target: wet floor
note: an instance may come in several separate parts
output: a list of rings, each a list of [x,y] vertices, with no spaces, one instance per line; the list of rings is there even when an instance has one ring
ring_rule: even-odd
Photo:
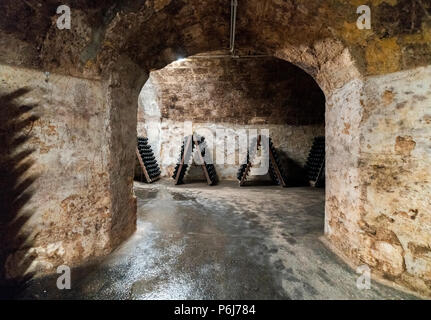
[[[57,275],[33,280],[19,298],[92,299],[410,299],[414,297],[373,282],[370,290],[359,290],[356,286],[358,275],[326,248],[319,239],[323,232],[324,208],[324,190],[311,188],[281,188],[273,186],[256,186],[239,188],[236,183],[225,182],[218,186],[210,187],[200,182],[175,187],[170,181],[160,181],[150,185],[137,183],[134,190],[138,199],[138,224],[136,233],[124,244],[113,253],[101,261],[72,270],[72,289],[59,291],[56,286]]]

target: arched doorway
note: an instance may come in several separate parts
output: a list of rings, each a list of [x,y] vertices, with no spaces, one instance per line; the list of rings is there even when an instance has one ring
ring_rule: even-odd
[[[161,67],[176,59],[179,53],[184,56],[228,47],[229,6],[219,0],[208,6],[196,0],[186,4],[164,1],[126,7],[109,3],[100,6],[79,4],[73,9],[78,26],[64,32],[43,17],[54,17],[55,7],[51,2],[36,8],[26,4],[4,5],[5,18],[1,30],[7,43],[2,60],[2,74],[8,89],[18,88],[25,84],[37,89],[46,113],[38,125],[34,144],[43,155],[34,170],[43,174],[38,180],[40,184],[29,203],[36,211],[26,227],[30,234],[24,247],[7,249],[9,270],[24,256],[32,256],[36,270],[51,271],[60,263],[75,264],[90,257],[107,254],[134,231],[135,207],[132,184],[137,98],[150,70]],[[325,94],[327,102],[327,156],[326,235],[333,247],[355,265],[366,263],[377,273],[429,295],[428,219],[426,213],[429,206],[429,161],[427,145],[428,122],[427,107],[429,93],[424,89],[429,79],[427,36],[427,7],[416,6],[411,29],[394,28],[388,20],[379,22],[374,32],[356,29],[356,8],[349,0],[329,4],[313,1],[301,6],[290,2],[248,1],[238,9],[238,48],[258,48],[261,53],[278,57],[298,65],[314,77]],[[408,11],[409,2],[400,2],[393,6],[380,3],[372,7],[377,16],[399,16]],[[75,135],[59,116],[68,117],[72,109]],[[72,144],[74,155],[62,163],[60,154]],[[84,132],[95,127],[101,128],[91,141]],[[72,169],[66,176],[67,186],[57,179],[65,169]],[[37,16],[34,28],[28,28],[27,17]],[[69,111],[57,107],[71,104]],[[90,157],[84,150],[95,150]],[[50,125],[59,130],[50,132]]]

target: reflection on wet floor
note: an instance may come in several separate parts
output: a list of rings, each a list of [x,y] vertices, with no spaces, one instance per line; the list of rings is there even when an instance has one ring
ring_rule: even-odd
[[[201,183],[175,187],[168,180],[149,185],[137,183],[134,191],[138,199],[138,223],[136,233],[110,256],[72,270],[72,290],[57,290],[56,285],[57,274],[33,280],[20,298],[93,299],[403,299],[411,296],[373,282],[371,290],[359,290],[356,286],[357,275],[324,246],[319,239],[323,231],[324,207],[324,190],[309,188],[283,188],[268,186],[239,188],[236,183],[225,183],[211,188]]]

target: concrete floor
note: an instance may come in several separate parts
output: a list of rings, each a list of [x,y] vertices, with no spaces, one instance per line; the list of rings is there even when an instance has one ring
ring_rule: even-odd
[[[137,231],[131,239],[108,257],[94,264],[82,266],[72,270],[72,289],[59,291],[56,287],[57,275],[36,279],[31,282],[19,298],[94,299],[410,299],[414,297],[373,282],[370,290],[360,290],[355,286],[358,275],[326,248],[319,239],[323,232],[324,208],[324,190],[311,188],[282,188],[274,186],[252,186],[239,188],[236,182],[223,182],[217,186],[209,187],[200,182],[175,187],[172,182],[163,180],[151,185],[135,183],[135,190],[138,200],[138,222]]]

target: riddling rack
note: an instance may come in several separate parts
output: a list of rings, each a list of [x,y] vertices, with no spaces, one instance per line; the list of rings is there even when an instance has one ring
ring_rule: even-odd
[[[184,184],[184,177],[186,176],[193,161],[193,154],[196,153],[199,164],[203,171],[205,177],[207,181],[208,185],[215,185],[217,182],[217,177],[214,164],[208,164],[205,160],[206,149],[207,147],[204,137],[200,137],[196,135],[191,135],[184,138],[181,149],[179,160],[176,166],[172,177],[175,181],[175,185]]]
[[[147,183],[151,183],[159,179],[161,172],[153,153],[151,147],[148,143],[148,137],[138,137],[137,140],[136,154],[138,158],[142,172],[144,175]]]
[[[271,179],[274,183],[283,187],[286,187],[286,177],[282,168],[279,157],[270,137],[266,141],[266,136],[259,135],[251,141],[250,146],[247,152],[247,156],[244,162],[240,167],[237,174],[237,178],[239,182],[240,186],[244,186],[251,169],[253,160],[255,159],[258,150],[263,147],[264,154],[269,156],[269,165],[268,172]],[[263,142],[267,141],[268,141],[268,144],[264,143]]]

